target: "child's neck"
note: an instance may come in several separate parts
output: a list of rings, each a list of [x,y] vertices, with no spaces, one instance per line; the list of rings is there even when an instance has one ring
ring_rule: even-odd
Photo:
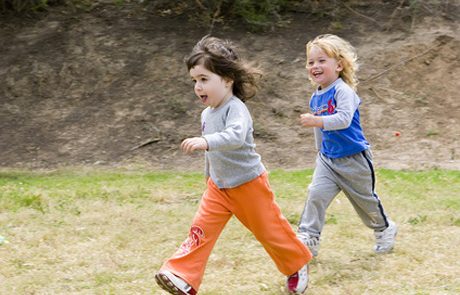
[[[229,100],[230,100],[231,97],[233,97],[233,93],[231,90],[222,100],[217,106],[216,106],[212,108],[216,109],[223,105]]]

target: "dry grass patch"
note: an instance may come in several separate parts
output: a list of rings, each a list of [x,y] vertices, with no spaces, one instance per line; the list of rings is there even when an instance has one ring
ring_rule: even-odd
[[[135,172],[123,171],[114,172],[94,171],[79,172],[65,171],[50,173],[1,171],[0,176],[0,232],[10,243],[0,245],[0,294],[163,294],[154,282],[154,274],[164,260],[172,254],[185,237],[204,188],[202,176],[198,173]],[[399,226],[398,242],[393,253],[381,256],[372,253],[373,233],[363,225],[345,197],[341,194],[330,207],[318,257],[312,263],[309,294],[458,294],[460,290],[460,255],[458,249],[460,242],[460,187],[460,171],[401,172],[381,170],[378,176],[378,192],[387,210]],[[283,294],[284,279],[260,245],[240,223],[233,218],[223,232],[210,258],[200,294]],[[270,178],[282,211],[295,227],[305,201],[306,187],[311,178],[311,171],[277,171],[271,173]]]

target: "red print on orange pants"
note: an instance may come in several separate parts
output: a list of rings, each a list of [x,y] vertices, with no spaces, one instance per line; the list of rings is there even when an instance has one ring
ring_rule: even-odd
[[[177,254],[178,256],[182,256],[188,253],[194,248],[198,247],[201,243],[205,235],[203,230],[200,227],[196,226],[192,226],[190,230],[188,238],[183,242],[179,249]]]

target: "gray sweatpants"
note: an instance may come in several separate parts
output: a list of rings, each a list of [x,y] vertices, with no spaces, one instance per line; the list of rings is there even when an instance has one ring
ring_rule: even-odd
[[[372,161],[372,154],[370,150],[365,151],[346,157],[333,159],[319,153],[316,160],[316,167],[313,176],[312,182],[309,186],[308,191],[308,197],[300,220],[298,232],[301,234],[306,233],[312,237],[319,237],[322,231],[325,221],[326,210],[332,201],[340,191],[343,191],[366,226],[374,230],[380,231],[388,228],[388,219],[385,213],[382,205],[375,191],[375,176]]]

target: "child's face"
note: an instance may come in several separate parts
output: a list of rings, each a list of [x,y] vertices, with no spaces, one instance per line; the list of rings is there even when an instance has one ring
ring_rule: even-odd
[[[195,93],[200,99],[203,104],[210,107],[215,108],[219,107],[221,104],[233,95],[232,88],[232,81],[227,80],[220,76],[208,70],[202,65],[198,64],[190,69],[190,75],[194,83],[194,89]]]
[[[307,68],[309,75],[313,81],[317,84],[321,86],[321,90],[325,88],[338,79],[340,73],[343,69],[342,65],[334,58],[330,57],[320,48],[314,45],[310,50],[307,59]]]

